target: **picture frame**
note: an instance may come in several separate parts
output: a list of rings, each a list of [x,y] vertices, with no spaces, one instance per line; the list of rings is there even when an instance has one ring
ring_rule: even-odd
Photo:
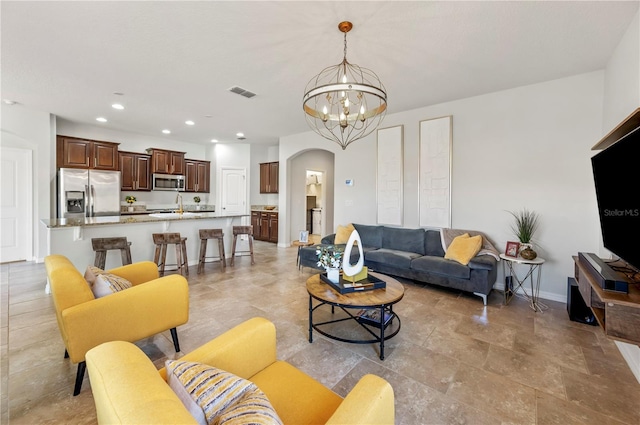
[[[308,243],[309,239],[309,231],[300,231],[299,236],[299,241],[301,242]]]
[[[505,250],[505,255],[509,257],[516,258],[518,255],[519,246],[520,246],[519,242],[508,241]]]

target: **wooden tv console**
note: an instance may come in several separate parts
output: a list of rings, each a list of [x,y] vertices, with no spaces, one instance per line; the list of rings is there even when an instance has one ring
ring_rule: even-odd
[[[628,294],[604,291],[594,277],[593,272],[579,261],[577,256],[573,256],[575,267],[574,275],[585,304],[591,308],[598,322],[608,337],[633,344],[640,345],[640,289],[637,284],[629,284],[629,290]]]

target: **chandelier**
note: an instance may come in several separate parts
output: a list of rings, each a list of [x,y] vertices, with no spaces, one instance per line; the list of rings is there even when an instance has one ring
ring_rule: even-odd
[[[306,87],[303,99],[303,107],[308,124],[319,135],[340,145],[343,150],[351,143],[368,135],[379,126],[386,112],[387,104],[387,97],[385,89],[378,77],[373,71],[348,62],[346,57],[347,51],[347,34],[353,27],[352,22],[344,21],[338,25],[339,30],[344,33],[344,57],[341,63],[326,68],[310,80]]]

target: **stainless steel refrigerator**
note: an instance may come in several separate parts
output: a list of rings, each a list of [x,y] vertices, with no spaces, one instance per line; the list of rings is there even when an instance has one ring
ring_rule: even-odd
[[[120,171],[87,170],[81,169],[61,168],[58,172],[58,218],[73,218],[120,215],[120,201],[121,175]]]

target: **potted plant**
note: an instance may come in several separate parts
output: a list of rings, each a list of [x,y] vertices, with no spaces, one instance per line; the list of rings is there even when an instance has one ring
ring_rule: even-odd
[[[339,283],[339,270],[342,265],[343,249],[334,245],[328,245],[324,246],[319,246],[316,250],[316,254],[318,257],[317,265],[325,268],[328,279],[335,283]]]
[[[199,202],[200,204],[201,200],[199,196],[194,196],[194,198],[193,199],[196,204],[196,210],[200,210],[200,207]]]
[[[135,196],[129,195],[125,197],[125,201],[129,204],[128,209],[129,212],[133,212],[134,210],[133,204],[137,201],[136,200]]]
[[[532,243],[533,237],[538,228],[539,223],[538,220],[539,217],[537,213],[528,210],[525,208],[517,212],[509,211],[509,212],[514,218],[511,228],[515,235],[521,243],[521,247],[519,253],[522,258],[529,260],[536,259],[537,253],[532,248]]]

